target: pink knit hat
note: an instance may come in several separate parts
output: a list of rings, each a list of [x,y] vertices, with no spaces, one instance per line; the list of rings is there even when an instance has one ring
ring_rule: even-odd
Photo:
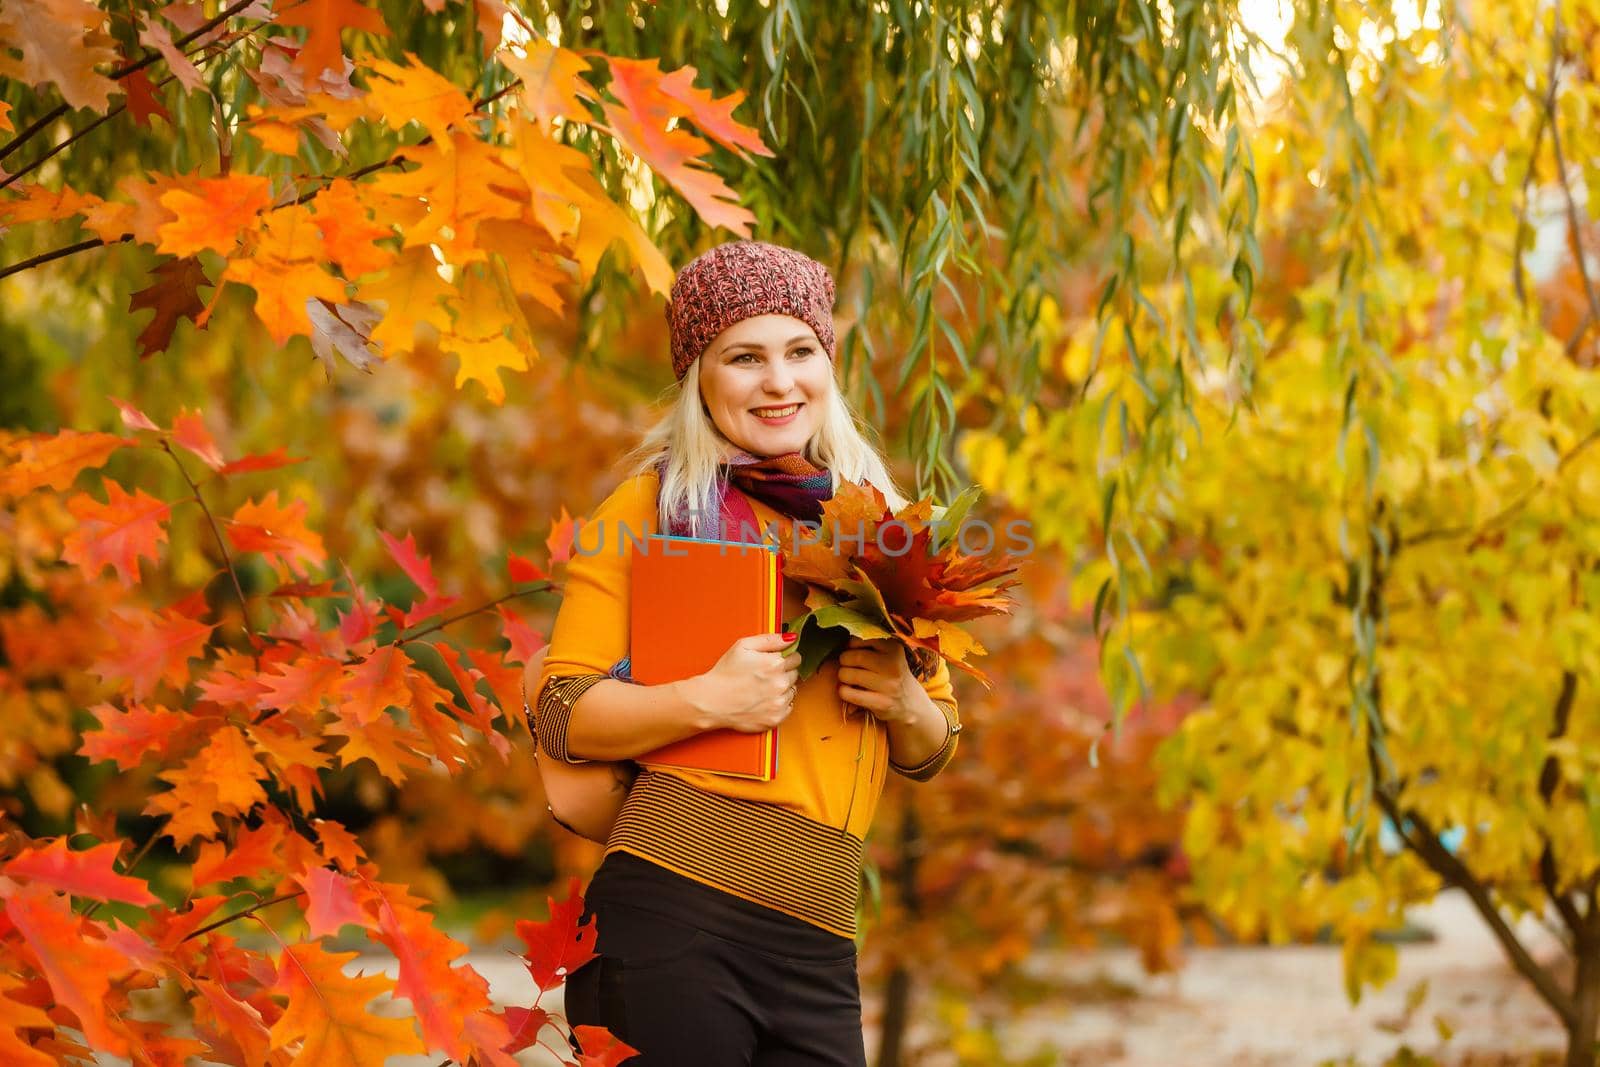
[[[691,364],[724,329],[740,320],[764,314],[786,314],[810,325],[831,360],[835,352],[835,336],[832,319],[835,285],[828,268],[799,252],[772,244],[754,241],[733,241],[714,247],[681,268],[672,287],[666,311],[671,337],[671,355],[675,375],[680,381]]]

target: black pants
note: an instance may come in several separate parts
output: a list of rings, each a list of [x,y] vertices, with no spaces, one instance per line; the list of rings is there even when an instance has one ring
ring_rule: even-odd
[[[802,921],[701,884],[627,853],[613,853],[604,860],[585,895],[585,918],[596,916],[598,957],[569,976],[566,983],[566,1013],[569,1024],[602,1026],[641,1052],[626,1067],[746,1067],[798,1067],[802,1065],[865,1066],[855,942]]]

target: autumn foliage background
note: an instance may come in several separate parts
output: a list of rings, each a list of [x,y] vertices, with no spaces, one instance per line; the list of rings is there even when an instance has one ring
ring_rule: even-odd
[[[496,1064],[566,1047],[548,996],[589,948],[571,894],[600,856],[547,817],[521,712],[520,666],[550,631],[572,527],[616,482],[615,464],[671,380],[660,304],[676,263],[731,235],[778,239],[827,259],[840,278],[841,376],[915,490],[942,498],[976,481],[993,525],[1025,517],[1037,538],[1012,617],[979,627],[994,688],[966,687],[960,757],[932,784],[890,783],[863,884],[863,969],[876,1061],[1005,1061],[991,1023],[1034,995],[1019,966],[1040,949],[1131,943],[1154,971],[1215,940],[1336,940],[1351,996],[1390,978],[1406,906],[1461,888],[1566,1037],[1568,1065],[1592,1064],[1600,1000],[1600,768],[1596,768],[1595,489],[1595,234],[1584,207],[1600,35],[1593,5],[1297,3],[1276,23],[1251,3],[865,5],[627,3],[602,7],[293,0],[95,6],[87,0],[0,0],[0,1050],[7,1063],[51,1063],[99,1050],[142,1063],[378,1063],[393,1053]],[[497,1005],[467,953],[510,948],[526,965],[525,997]],[[1565,955],[1534,959],[1512,927],[1531,911],[1565,930]],[[344,973],[357,952],[395,961],[395,977]],[[624,1052],[593,1034],[584,1062],[613,1062]]]

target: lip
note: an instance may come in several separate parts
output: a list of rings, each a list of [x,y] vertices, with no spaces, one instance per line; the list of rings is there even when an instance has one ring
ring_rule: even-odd
[[[795,411],[782,418],[776,419],[765,417],[757,413],[760,409],[752,409],[751,413],[761,424],[775,427],[788,425],[796,419],[803,409],[804,404],[796,402]],[[770,407],[782,407],[791,405],[774,405]]]

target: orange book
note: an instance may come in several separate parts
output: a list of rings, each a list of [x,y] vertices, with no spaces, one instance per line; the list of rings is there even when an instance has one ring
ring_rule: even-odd
[[[630,625],[630,674],[640,684],[658,684],[698,675],[713,667],[736,638],[779,631],[781,624],[781,558],[775,546],[706,539],[652,535],[633,545],[632,554]],[[722,729],[687,738],[638,757],[638,762],[653,767],[677,767],[769,782],[775,776],[777,761],[777,729],[754,734]]]

